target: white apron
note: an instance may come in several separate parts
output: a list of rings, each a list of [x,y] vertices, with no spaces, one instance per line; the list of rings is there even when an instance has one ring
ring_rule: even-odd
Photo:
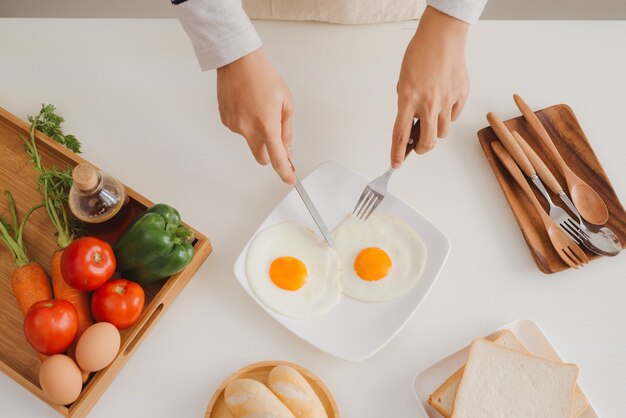
[[[243,6],[248,16],[252,19],[277,20],[301,20],[351,24],[361,24],[410,20],[419,18],[426,7],[426,0],[243,0]]]

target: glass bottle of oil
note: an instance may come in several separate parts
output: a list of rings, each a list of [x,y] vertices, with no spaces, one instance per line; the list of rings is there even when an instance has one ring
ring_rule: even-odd
[[[81,163],[75,167],[72,173],[73,185],[69,195],[69,207],[74,216],[81,222],[87,234],[101,239],[111,244],[115,242],[135,217],[135,212],[123,184],[113,176],[98,170],[86,163]]]

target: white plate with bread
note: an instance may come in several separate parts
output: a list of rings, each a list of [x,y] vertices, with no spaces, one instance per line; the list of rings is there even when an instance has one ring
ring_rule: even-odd
[[[530,416],[534,417],[595,418],[599,416],[578,384],[578,365],[563,362],[553,346],[536,323],[526,319],[519,319],[482,338],[477,338],[469,345],[441,360],[418,374],[414,382],[414,393],[419,403],[420,418],[505,417]]]
[[[241,369],[231,375],[218,387],[209,403],[205,413],[205,418],[237,418],[243,416],[273,416],[281,418],[305,417],[312,418],[339,418],[339,410],[331,392],[319,378],[306,369],[295,364],[281,361],[267,361],[252,364]]]
[[[336,306],[321,316],[309,319],[294,319],[278,313],[266,306],[257,296],[250,286],[246,270],[246,260],[251,243],[260,231],[284,222],[294,222],[309,228],[319,234],[313,220],[296,191],[292,190],[275,208],[259,227],[239,256],[234,267],[235,276],[243,288],[266,312],[296,335],[318,348],[334,356],[351,361],[362,361],[373,355],[392,339],[403,327],[415,312],[432,287],[447,258],[450,247],[449,240],[435,225],[413,208],[389,192],[376,211],[400,219],[422,239],[427,254],[419,280],[403,295],[393,300],[379,303],[364,302],[343,295]],[[301,180],[331,232],[351,214],[358,199],[368,181],[365,177],[334,162],[324,162]]]

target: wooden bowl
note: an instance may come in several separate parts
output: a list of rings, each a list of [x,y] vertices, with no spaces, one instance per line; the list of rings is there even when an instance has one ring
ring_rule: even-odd
[[[340,416],[337,405],[331,393],[324,383],[316,376],[306,369],[302,367],[292,363],[281,361],[266,361],[249,365],[239,370],[231,375],[218,387],[209,403],[205,413],[205,418],[228,418],[233,417],[226,408],[223,394],[226,386],[231,382],[240,378],[247,378],[256,380],[266,385],[269,372],[275,367],[281,365],[290,366],[299,372],[307,381],[320,399],[325,410],[329,418],[339,418]]]

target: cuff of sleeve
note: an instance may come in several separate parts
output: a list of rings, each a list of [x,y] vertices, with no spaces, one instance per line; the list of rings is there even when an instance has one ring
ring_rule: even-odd
[[[455,18],[470,24],[475,24],[478,20],[488,0],[428,0],[427,3],[436,9]]]
[[[224,41],[218,46],[205,49],[198,48],[194,45],[196,56],[202,71],[206,71],[222,67],[244,56],[249,54],[259,48],[262,44],[261,40],[253,26],[250,26],[248,29]]]

